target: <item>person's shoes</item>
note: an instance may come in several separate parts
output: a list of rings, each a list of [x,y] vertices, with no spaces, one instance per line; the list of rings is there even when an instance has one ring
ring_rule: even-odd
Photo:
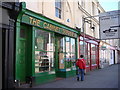
[[[83,81],[85,80],[80,80]]]
[[[77,77],[77,81],[79,81],[79,77]]]

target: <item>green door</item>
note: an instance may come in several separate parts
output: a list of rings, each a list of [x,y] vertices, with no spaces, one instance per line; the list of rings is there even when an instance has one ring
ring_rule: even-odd
[[[31,53],[32,49],[32,42],[31,44],[32,40],[31,42],[32,34],[31,35],[32,31],[31,28],[26,25],[21,25],[20,32],[17,37],[18,38],[16,42],[17,43],[16,46],[17,53],[16,58],[16,80],[20,80],[20,83],[26,83],[27,77],[31,76],[32,74],[32,64],[31,66],[32,60],[32,51]]]
[[[25,59],[26,49],[25,51],[26,44],[26,40],[22,40],[22,38],[19,43],[18,55],[19,59],[18,57],[18,64],[17,62],[18,66],[18,75],[20,82],[25,82],[26,74],[26,68],[25,63],[26,65]]]

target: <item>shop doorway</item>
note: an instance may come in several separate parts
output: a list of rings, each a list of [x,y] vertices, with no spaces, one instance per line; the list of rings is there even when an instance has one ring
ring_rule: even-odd
[[[17,47],[15,48],[17,48],[16,63],[16,79],[17,81],[18,79],[21,84],[26,83],[27,77],[30,76],[31,76],[31,71],[32,73],[31,69],[32,71],[31,66],[32,68],[31,64],[31,60],[32,62],[31,58],[32,60],[31,48],[32,50],[31,45],[32,47],[31,42],[31,32],[32,32],[29,27],[26,26],[28,25],[24,26],[26,25],[21,25],[20,31],[18,35],[19,35],[17,41]]]
[[[64,36],[62,36],[58,34],[56,34],[55,39],[55,43],[56,45],[55,50],[56,50],[55,54],[56,66],[55,64],[56,68],[56,76],[59,76],[59,73],[60,71],[65,69],[65,40]]]

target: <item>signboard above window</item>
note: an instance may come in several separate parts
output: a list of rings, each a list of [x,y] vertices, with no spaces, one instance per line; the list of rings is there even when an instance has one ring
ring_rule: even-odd
[[[32,17],[29,16],[24,14],[22,18],[22,22],[28,23],[28,24],[36,26],[44,29],[52,31],[58,33],[69,36],[74,37],[75,37],[76,39],[77,35],[75,32],[69,31],[69,30],[62,27],[60,27],[58,26],[45,21],[43,21],[43,20]]]

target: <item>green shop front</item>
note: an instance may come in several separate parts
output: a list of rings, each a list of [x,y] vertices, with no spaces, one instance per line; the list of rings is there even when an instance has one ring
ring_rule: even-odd
[[[50,19],[46,17],[29,10],[24,7],[23,8],[21,13],[20,11],[20,14],[17,20],[16,27],[16,53],[15,72],[15,79],[17,82],[18,80],[20,84],[31,83],[36,85],[51,81],[61,77],[64,78],[68,77],[73,76],[76,74],[76,69],[75,62],[77,58],[77,37],[79,33],[78,31],[74,29],[55,21]]]

